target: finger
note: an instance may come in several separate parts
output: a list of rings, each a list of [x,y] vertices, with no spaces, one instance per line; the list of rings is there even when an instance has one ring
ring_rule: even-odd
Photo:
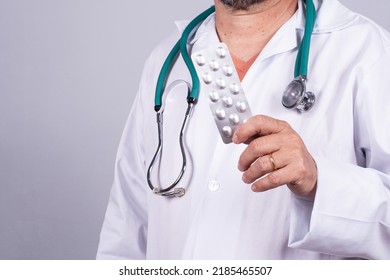
[[[247,122],[239,126],[234,134],[232,139],[235,144],[239,144],[245,142],[250,138],[254,136],[261,136],[278,133],[288,126],[286,122],[262,115],[256,115],[248,120]]]
[[[281,146],[281,138],[277,135],[272,134],[254,139],[245,149],[240,156],[238,163],[238,168],[241,172],[245,171],[259,158],[272,153],[279,150]]]
[[[257,159],[250,168],[243,173],[242,179],[244,183],[250,184],[257,180],[265,175],[275,171],[280,168],[284,168],[288,163],[288,159],[282,157],[282,153],[275,153],[271,155],[266,155]],[[272,162],[273,159],[274,165]]]
[[[283,168],[277,170],[270,173],[266,176],[262,178],[261,178],[253,184],[252,185],[252,190],[255,192],[262,192],[273,189],[280,186],[287,184],[293,181],[294,181],[294,169],[290,166],[292,165],[288,165]]]

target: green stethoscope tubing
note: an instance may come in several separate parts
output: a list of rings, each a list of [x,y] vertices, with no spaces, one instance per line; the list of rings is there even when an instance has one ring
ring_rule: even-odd
[[[187,97],[188,102],[195,103],[199,96],[200,88],[200,82],[198,77],[194,66],[188,53],[187,46],[188,37],[189,37],[192,31],[210,15],[215,12],[215,6],[213,6],[208,9],[199,15],[189,23],[183,32],[181,37],[170,52],[163,65],[160,73],[158,79],[156,88],[155,101],[155,111],[158,112],[162,105],[162,98],[165,87],[166,80],[170,70],[175,62],[177,56],[180,53],[190,73],[192,81],[192,88]]]
[[[162,99],[168,75],[179,54],[180,53],[190,73],[192,82],[192,87],[187,97],[187,101],[190,103],[196,103],[199,96],[200,88],[200,83],[194,66],[188,53],[187,46],[188,39],[193,30],[200,24],[210,15],[215,12],[215,6],[211,6],[211,7],[199,15],[189,23],[183,32],[181,37],[174,46],[167,57],[163,65],[158,78],[155,94],[155,111],[157,112],[161,109],[162,103]],[[296,78],[300,76],[307,77],[310,48],[311,38],[316,18],[316,14],[315,7],[312,0],[304,0],[306,3],[306,18],[304,34],[297,56],[295,65],[294,76]]]
[[[305,0],[306,4],[306,18],[304,36],[300,45],[296,61],[295,67],[294,78],[301,76],[307,77],[308,69],[308,65],[310,49],[311,39],[315,23],[316,17],[316,12],[315,7],[312,0]]]

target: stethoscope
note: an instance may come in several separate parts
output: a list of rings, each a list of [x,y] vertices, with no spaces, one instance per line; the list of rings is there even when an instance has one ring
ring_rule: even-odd
[[[154,109],[156,113],[158,132],[158,146],[147,171],[147,178],[148,184],[153,193],[165,197],[182,197],[185,193],[185,188],[179,187],[175,188],[183,177],[187,166],[187,157],[185,152],[184,137],[191,116],[198,99],[200,90],[200,83],[194,66],[188,53],[187,44],[189,36],[194,33],[203,21],[210,15],[215,12],[215,5],[208,9],[199,15],[189,23],[183,32],[181,37],[170,52],[163,65],[159,75],[156,87]],[[180,132],[179,141],[182,158],[182,167],[176,179],[170,186],[163,188],[154,186],[151,180],[151,174],[154,166],[158,158],[161,157],[163,142],[163,96],[164,91],[169,92],[175,87],[182,83],[186,84],[188,90],[187,101],[188,105]],[[304,34],[295,63],[294,78],[285,89],[282,98],[282,103],[285,108],[291,109],[295,109],[300,112],[304,112],[310,110],[313,106],[315,102],[315,95],[311,92],[306,91],[306,87],[310,46],[311,39],[316,17],[316,11],[312,0],[303,0],[306,4],[306,18]],[[180,53],[191,75],[192,85],[182,80],[178,80],[166,86],[167,78],[179,54]]]

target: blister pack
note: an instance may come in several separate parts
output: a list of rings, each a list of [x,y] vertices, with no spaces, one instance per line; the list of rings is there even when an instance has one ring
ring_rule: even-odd
[[[219,131],[222,138],[223,142],[227,144],[232,142],[232,136],[239,125],[246,122],[252,115],[250,108],[244,93],[237,73],[235,69],[234,64],[227,47],[224,43],[220,43],[215,46],[193,53],[191,57],[201,83],[201,92],[207,96],[210,102],[210,107]]]

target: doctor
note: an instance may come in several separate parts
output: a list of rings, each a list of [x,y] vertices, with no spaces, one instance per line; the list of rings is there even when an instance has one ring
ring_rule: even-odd
[[[234,144],[223,144],[210,112],[207,98],[201,93],[186,134],[186,147],[190,153],[188,170],[179,184],[187,191],[183,197],[170,199],[153,194],[147,185],[146,174],[158,142],[153,104],[155,85],[163,62],[187,23],[178,23],[178,32],[157,47],[146,62],[139,90],[123,134],[117,157],[114,181],[100,240],[97,257],[104,259],[337,259],[351,258],[390,259],[390,35],[370,21],[350,11],[335,0],[316,0],[317,19],[312,36],[307,87],[316,94],[317,102],[310,111],[302,113],[284,108],[281,104],[281,95],[293,76],[295,60],[305,24],[305,3],[300,0],[215,0],[216,12],[204,21],[188,44],[192,52],[206,48],[220,41],[227,43],[248,101],[255,116],[239,127],[233,138]],[[186,90],[179,87],[167,96],[164,117],[164,154],[155,179],[163,186],[169,184],[175,179],[181,166],[181,155],[178,147],[178,133],[186,106],[185,100]],[[167,83],[181,79],[191,81],[185,63],[179,58],[169,76]]]

